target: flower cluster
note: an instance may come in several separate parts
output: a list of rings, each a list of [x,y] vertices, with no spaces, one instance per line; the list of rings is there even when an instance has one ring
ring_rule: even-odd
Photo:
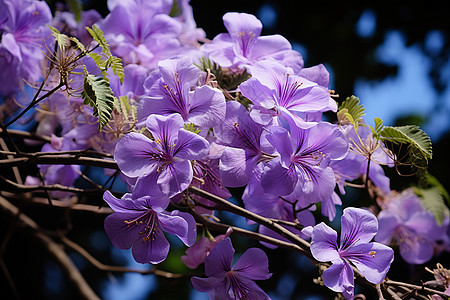
[[[441,225],[437,224],[432,213],[424,209],[416,195],[410,191],[389,197],[374,210],[378,216],[360,208],[346,208],[341,219],[341,239],[337,242],[337,233],[323,222],[317,225],[316,218],[325,217],[334,220],[349,182],[360,181],[368,191],[384,198],[390,191],[390,183],[382,166],[392,167],[396,158],[380,138],[381,133],[350,113],[348,108],[340,108],[328,88],[329,74],[323,64],[305,68],[301,54],[293,50],[288,40],[279,35],[262,36],[262,23],[253,15],[242,13],[227,13],[222,18],[228,32],[217,35],[212,41],[206,41],[204,31],[196,26],[189,1],[146,1],[142,0],[108,1],[109,14],[104,18],[92,11],[83,12],[79,24],[70,12],[58,12],[53,20],[54,30],[73,36],[90,50],[80,55],[68,45],[57,47],[48,40],[50,33],[45,25],[52,22],[51,13],[45,2],[26,0],[0,1],[0,44],[1,78],[0,96],[14,96],[20,89],[21,78],[37,81],[42,74],[47,74],[41,87],[51,91],[35,113],[38,134],[52,136],[51,143],[43,145],[42,152],[75,151],[95,149],[116,162],[128,190],[123,196],[106,190],[103,198],[114,212],[104,220],[105,230],[113,245],[121,249],[131,249],[136,262],[156,264],[166,260],[170,245],[164,233],[176,235],[189,248],[181,259],[189,268],[196,268],[204,262],[206,278],[192,277],[192,284],[196,290],[209,293],[211,299],[266,299],[270,298],[252,281],[270,279],[267,255],[260,249],[252,248],[242,254],[232,267],[234,250],[229,237],[233,231],[214,237],[204,228],[206,235],[197,239],[197,221],[214,222],[216,203],[210,198],[192,194],[189,187],[198,187],[210,195],[226,199],[232,196],[229,188],[241,188],[245,211],[274,221],[280,227],[259,226],[259,234],[268,238],[261,244],[272,248],[271,239],[284,243],[292,243],[294,237],[311,240],[310,254],[318,261],[333,263],[322,275],[324,285],[348,298],[354,295],[354,266],[370,283],[379,284],[385,278],[395,253],[389,246],[393,240],[399,245],[400,254],[408,263],[419,264],[432,259],[435,242],[445,239],[450,221],[447,215]],[[98,132],[99,112],[79,98],[95,95],[95,91],[86,91],[86,74],[97,74],[114,94],[109,121]],[[40,164],[43,184],[72,186],[81,173],[79,166]],[[109,43],[111,57],[117,56],[123,63],[123,78],[99,58],[98,37],[92,38],[84,28],[95,23]],[[50,66],[42,61],[46,49],[54,49]],[[330,122],[324,113],[337,113],[337,122]],[[66,199],[70,192],[52,193],[55,198]],[[173,13],[174,2],[182,13]],[[39,182],[30,176],[26,184]],[[47,72],[41,73],[40,66],[45,64]],[[99,42],[101,49],[109,46]],[[66,63],[76,58],[76,64]]]

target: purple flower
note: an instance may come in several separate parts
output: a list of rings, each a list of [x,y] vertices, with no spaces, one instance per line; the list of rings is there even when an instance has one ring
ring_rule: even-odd
[[[161,61],[158,64],[159,70],[152,73],[147,79],[144,84],[149,96],[141,99],[137,117],[141,124],[149,115],[154,114],[167,115],[175,113],[180,114],[185,122],[189,122],[201,127],[213,127],[219,124],[225,118],[225,98],[222,92],[218,89],[205,85],[200,87],[196,86],[200,75],[200,70],[194,66],[191,59],[185,56],[177,56],[173,58]]]
[[[280,156],[266,163],[266,169],[261,178],[261,182],[265,192],[280,196],[287,195],[293,192],[298,183],[301,187],[296,189],[299,193],[295,196],[311,198],[311,202],[317,202],[326,199],[333,193],[336,181],[333,171],[329,165],[330,160],[335,160],[342,159],[346,154],[348,150],[348,144],[341,132],[333,124],[322,122],[309,129],[301,129],[292,124],[290,135],[284,128],[278,127],[273,127],[272,132],[267,138],[278,152]]]
[[[322,278],[325,285],[334,291],[342,293],[346,299],[352,298],[354,286],[354,273],[350,262],[362,273],[369,282],[376,284],[381,283],[385,277],[393,260],[394,254],[392,249],[384,245],[369,241],[376,235],[378,228],[378,223],[376,218],[371,212],[357,208],[346,208],[341,218],[341,232],[339,246],[337,242],[337,232],[322,222],[315,226],[313,230],[311,244],[311,252],[315,259],[322,262],[332,261],[332,266],[323,272]]]
[[[430,260],[433,255],[435,242],[444,238],[450,221],[447,217],[442,225],[437,224],[432,213],[423,208],[417,195],[410,189],[408,189],[399,194],[392,193],[385,201],[385,206],[378,216],[378,220],[380,225],[379,231],[375,238],[376,241],[384,244],[388,244],[392,241],[397,241],[399,245],[400,254],[405,261],[412,264],[421,264]]]
[[[163,232],[166,232],[177,236],[186,246],[191,246],[195,243],[196,237],[196,224],[194,219],[190,214],[181,212],[176,210],[169,213],[164,210],[167,206],[169,202],[169,198],[154,198],[146,196],[135,198],[130,194],[126,194],[120,199],[115,198],[108,190],[103,195],[104,199],[115,212],[105,219],[104,227],[107,234],[114,246],[120,249],[128,249],[132,247],[132,253],[135,260],[140,263],[148,263],[157,264],[164,260],[167,256],[170,245]]]
[[[192,269],[197,268],[200,264],[204,262],[206,258],[217,244],[222,241],[226,238],[230,236],[233,230],[231,226],[226,232],[225,235],[219,235],[214,238],[210,238],[203,236],[191,247],[186,250],[186,255],[182,256],[181,257],[182,262],[187,266]]]
[[[5,0],[0,0],[0,60],[2,67],[0,74],[2,81],[0,88],[0,96],[8,96],[18,91],[23,78],[30,80],[37,80],[41,75],[40,61],[44,58],[44,40],[50,30],[45,25],[50,23],[52,18],[50,9],[46,3],[42,1],[20,0],[9,1]],[[13,81],[12,85],[4,84]]]
[[[220,174],[225,186],[236,187],[243,186],[248,183],[257,164],[266,160],[272,159],[273,147],[262,137],[263,131],[263,126],[253,121],[245,107],[236,101],[229,101],[226,105],[226,114],[224,122],[219,126],[215,128],[215,133],[218,139],[217,143],[226,146],[222,154],[220,161]]]
[[[243,95],[252,101],[254,105],[251,113],[254,120],[262,124],[267,124],[271,121],[273,117],[281,116],[285,118],[294,120],[298,127],[307,128],[313,126],[316,122],[307,122],[307,117],[305,113],[319,112],[327,110],[329,107],[331,97],[327,90],[317,84],[295,74],[293,70],[273,61],[266,60],[257,63],[253,66],[249,67],[252,77],[240,85],[239,88]]]
[[[130,133],[122,137],[118,142],[116,146],[114,157],[121,171],[127,176],[133,178],[138,178],[134,193],[141,195],[162,196],[171,197],[181,192],[187,188],[192,181],[193,175],[191,160],[197,160],[204,157],[208,154],[209,144],[203,137],[183,129],[184,123],[180,115],[173,114],[168,116],[150,115],[147,120],[147,128],[153,136],[154,140],[149,139],[145,135],[138,133]]]
[[[182,24],[168,15],[170,8],[164,3],[156,1],[114,1],[109,6],[111,10],[110,14],[101,22],[100,27],[103,31],[115,55],[120,56],[125,64],[140,64],[151,70],[155,68],[159,60],[170,57],[178,53],[180,46],[177,36],[181,33],[182,28]]]
[[[192,277],[191,281],[194,288],[199,291],[209,293],[211,299],[270,299],[265,292],[252,280],[265,280],[271,277],[272,274],[268,272],[268,258],[262,249],[254,248],[249,249],[242,254],[234,266],[232,266],[234,251],[230,238],[227,238],[214,247],[210,254],[205,258],[205,273],[209,278]]]
[[[280,35],[260,36],[262,28],[262,24],[254,15],[243,13],[228,13],[223,16],[224,24],[229,33],[223,33],[216,36],[211,43],[205,44],[202,46],[201,50],[208,54],[211,59],[223,67],[232,68],[242,68],[246,66],[252,65],[261,60],[270,59],[275,60],[286,66],[292,67],[295,71],[299,71],[303,65],[303,60],[300,54],[293,50],[288,40]]]
[[[61,32],[79,39],[81,43],[86,44],[90,43],[92,41],[92,37],[85,28],[90,27],[97,22],[102,18],[99,12],[93,9],[85,11],[81,11],[81,19],[80,23],[77,22],[73,13],[68,11],[56,11],[55,16],[53,20],[53,25]]]

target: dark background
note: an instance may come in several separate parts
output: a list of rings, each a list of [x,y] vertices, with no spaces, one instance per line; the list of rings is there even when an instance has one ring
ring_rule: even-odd
[[[450,11],[439,1],[373,1],[369,4],[364,1],[286,1],[223,1],[191,0],[197,26],[203,28],[211,40],[218,33],[226,32],[221,17],[227,12],[245,12],[259,15],[262,5],[275,11],[276,21],[271,24],[264,24],[263,35],[280,34],[292,42],[299,43],[307,52],[306,67],[324,63],[332,74],[332,87],[344,99],[354,93],[355,82],[360,79],[370,80],[375,84],[387,78],[395,78],[399,68],[394,64],[386,64],[377,59],[376,50],[384,42],[386,34],[395,30],[402,34],[408,46],[419,47],[422,55],[432,62],[427,75],[431,78],[434,91],[439,96],[432,100],[434,108],[429,115],[400,116],[396,124],[415,124],[423,126],[449,101],[444,95],[449,83],[447,67],[450,53],[449,28]],[[17,230],[5,250],[3,258],[23,299],[78,299],[56,265],[47,257],[26,232]],[[191,292],[189,279],[169,280],[134,274],[113,274],[114,280],[109,274],[97,270],[75,253],[71,256],[95,291],[106,299],[205,299],[206,294]],[[24,207],[24,212],[36,219],[43,228],[50,230],[61,228],[68,230],[70,238],[85,247],[96,258],[106,264],[129,265],[136,267],[129,259],[130,253],[112,248],[103,230],[104,216],[68,213],[59,209],[41,209],[37,207]],[[332,299],[335,295],[326,288],[313,283],[312,278],[319,276],[307,259],[298,254],[279,250],[267,250],[272,278],[258,284],[275,299]],[[450,186],[447,173],[450,168],[448,155],[450,134],[448,129],[434,141],[434,158],[430,164],[430,170],[449,190]],[[432,279],[422,271],[424,266],[410,266],[395,259],[389,275],[392,280],[418,282]],[[362,13],[369,11],[376,16],[376,29],[368,36],[360,36],[355,29]],[[179,261],[179,256],[185,249],[176,245],[171,248],[170,255],[161,268],[176,272],[188,271]],[[430,31],[441,31],[445,38],[442,47],[437,51],[429,51],[426,45],[426,38]],[[0,271],[0,299],[15,299],[3,273]],[[263,247],[255,242],[237,237],[232,240],[238,254],[249,247]],[[415,179],[397,176],[391,171],[393,188],[401,188]],[[105,16],[108,12],[104,1],[85,2],[85,8],[96,8]],[[431,267],[439,261],[449,268],[448,253],[426,264]],[[10,221],[0,219],[0,237],[4,239]],[[365,196],[349,192],[343,203],[351,206],[353,199]],[[245,223],[223,214],[224,221]],[[375,297],[372,293],[367,295],[369,300]],[[398,99],[398,101],[408,101],[411,99]]]

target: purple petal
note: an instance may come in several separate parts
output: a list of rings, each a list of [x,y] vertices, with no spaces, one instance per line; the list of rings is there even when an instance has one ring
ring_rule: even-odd
[[[204,85],[206,86],[198,87],[195,89],[190,102],[190,109],[188,119],[187,121],[193,123],[198,126],[205,127],[213,127],[220,124],[224,120],[226,108],[225,103],[225,98],[223,94],[220,90]]]
[[[178,140],[173,151],[173,155],[180,158],[190,160],[199,160],[203,158],[208,154],[209,150],[209,144],[207,140],[199,135],[189,131],[182,129],[178,129]]]
[[[160,189],[157,183],[160,173],[156,172],[151,173],[151,174],[138,178],[134,186],[132,193],[134,199],[145,197],[152,197],[154,206],[162,208],[166,208],[169,202],[169,196],[163,194]]]
[[[194,288],[195,289],[201,292],[207,292],[223,284],[224,278],[224,276],[217,276],[215,277],[210,277],[206,278],[194,277],[191,278],[191,282]]]
[[[333,291],[338,292],[342,292],[345,298],[349,299],[353,297],[354,291],[354,273],[350,265],[344,260],[340,259],[332,262],[334,263],[328,269],[324,271],[322,276],[324,284]]]
[[[210,277],[213,276],[217,276],[225,273],[231,270],[231,266],[233,258],[234,252],[235,252],[231,242],[230,238],[226,238],[215,246],[209,255],[205,258],[205,274]]]
[[[281,163],[279,158],[275,158],[266,164],[266,168],[265,173],[262,174],[262,178],[261,183],[265,192],[280,196],[287,195],[292,193],[298,180],[298,176],[296,172],[295,168],[292,164],[288,167],[283,167]]]
[[[327,216],[330,221],[333,221],[336,215],[336,209],[335,205],[341,205],[342,203],[340,198],[337,194],[336,192],[333,192],[330,197],[326,198],[321,201],[321,213],[325,216]]]
[[[399,243],[400,254],[404,260],[411,264],[422,264],[426,262],[431,259],[434,253],[434,243],[428,239],[426,235],[422,235],[405,227],[401,226],[400,228],[397,228],[396,233],[398,234],[400,242]]]
[[[292,50],[290,42],[284,37],[280,35],[276,34],[277,35],[272,35],[259,37],[255,43],[253,50],[249,58],[254,61],[273,58],[281,62],[286,54],[296,55],[292,53],[286,53],[286,51]],[[297,52],[298,63],[302,64],[303,62],[300,54]]]
[[[115,198],[108,190],[104,193],[103,197],[104,201],[106,201],[111,208],[112,209],[116,212],[125,213],[127,213],[131,210],[137,210],[138,206],[131,200],[131,194],[125,194],[122,199]]]
[[[238,39],[240,35],[242,39],[244,39],[252,33],[252,38],[256,40],[260,36],[262,28],[262,24],[260,20],[257,19],[254,15],[243,13],[226,13],[223,17],[223,21],[226,28],[230,35],[234,39]],[[243,32],[244,34],[240,33]]]
[[[246,162],[246,154],[244,150],[236,148],[226,147],[223,152],[219,162],[220,172],[220,176],[224,185],[228,187],[239,187],[243,186],[248,183],[251,173],[253,169],[253,164],[249,166]]]
[[[233,267],[232,270],[239,272],[239,274],[253,280],[264,280],[270,278],[272,274],[268,271],[268,260],[267,256],[263,250],[256,248],[250,248],[243,253]]]
[[[192,269],[194,269],[198,267],[201,263],[203,263],[207,255],[210,250],[210,246],[212,242],[206,237],[202,236],[193,246],[189,248],[185,251],[186,255],[182,256],[181,257],[181,261],[187,266]]]
[[[367,244],[361,244],[350,248],[345,254],[345,258],[349,259],[365,277],[370,283],[378,284],[382,282],[386,275],[394,258],[394,251],[390,247],[377,243],[369,243]]]
[[[177,236],[188,247],[192,246],[195,242],[197,236],[196,225],[195,221],[192,215],[174,210],[170,214],[163,212],[159,213],[158,217],[163,231]]]
[[[180,82],[184,88],[189,91],[191,87],[195,86],[200,75],[199,69],[193,65],[191,58],[187,56],[177,56],[170,59],[163,60],[158,63],[159,68],[164,82],[173,88],[177,86]]]
[[[151,238],[145,241],[141,238],[133,244],[132,253],[135,260],[139,263],[146,263],[157,264],[165,260],[169,251],[170,245],[161,229],[157,228],[156,229],[151,237]]]
[[[139,232],[143,229],[145,225],[138,226],[125,223],[128,221],[138,218],[144,212],[130,211],[126,213],[114,213],[108,216],[105,220],[104,225],[105,231],[110,239],[114,246],[120,249],[129,249],[139,238]]]
[[[382,210],[378,216],[379,229],[374,239],[378,242],[388,245],[391,241],[394,234],[395,234],[395,230],[401,223],[400,219],[394,214],[388,210]]]
[[[349,207],[349,208],[344,209],[344,212],[341,218],[341,244],[340,248],[344,249],[355,243],[357,244],[368,243],[376,234],[378,230],[378,222],[374,214],[366,210],[358,208]]]
[[[153,149],[157,146],[154,142],[149,139],[142,134],[136,133],[130,133],[125,135],[117,142],[115,150],[114,157],[121,171],[126,175],[130,177],[137,177],[144,176],[157,170],[157,162],[153,159],[151,155],[154,151]]]
[[[323,64],[320,64],[315,66],[307,68],[303,68],[299,73],[299,75],[311,81],[316,83],[324,88],[328,89],[329,83],[329,72],[328,72]]]
[[[153,137],[163,145],[167,147],[167,146],[176,144],[176,140],[178,135],[178,131],[184,126],[184,122],[182,117],[178,114],[173,114],[166,116],[152,114],[147,118],[146,123],[148,130],[152,133]]]
[[[322,222],[314,227],[312,234],[311,241],[311,252],[315,259],[323,262],[332,261],[340,259],[340,257],[337,248],[337,235],[336,231],[329,227],[329,226]]]
[[[157,182],[159,188],[162,193],[169,198],[187,189],[192,181],[193,176],[193,172],[191,164],[187,159],[182,161],[176,161],[169,164],[160,172]]]

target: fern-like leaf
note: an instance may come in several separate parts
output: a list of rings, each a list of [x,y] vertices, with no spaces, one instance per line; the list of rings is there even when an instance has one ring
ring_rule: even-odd
[[[123,85],[124,75],[124,69],[122,64],[122,60],[119,58],[114,56],[110,56],[109,59],[111,61],[110,66],[111,64],[111,68],[114,74],[119,77],[121,85],[122,83]]]
[[[69,38],[67,35],[63,34],[60,33],[56,28],[49,25],[47,25],[50,29],[52,31],[52,35],[54,36],[57,43],[61,51],[63,51],[67,48],[70,47],[71,43]]]
[[[365,110],[358,97],[354,96],[345,98],[347,99],[342,102],[340,106],[337,114],[339,123],[343,125],[348,124],[352,124],[357,128],[359,124],[362,120],[362,118],[365,114]]]
[[[99,131],[107,124],[111,117],[112,112],[114,107],[114,95],[112,91],[108,82],[103,78],[92,75],[88,73],[85,68],[84,90],[81,95],[84,100],[84,104],[87,104],[93,107],[94,115],[99,117]]]
[[[87,30],[93,38],[100,46],[102,48],[102,52],[106,54],[107,56],[111,56],[111,53],[109,45],[106,40],[104,36],[103,31],[100,29],[95,25],[93,25],[92,28],[86,27]]]

